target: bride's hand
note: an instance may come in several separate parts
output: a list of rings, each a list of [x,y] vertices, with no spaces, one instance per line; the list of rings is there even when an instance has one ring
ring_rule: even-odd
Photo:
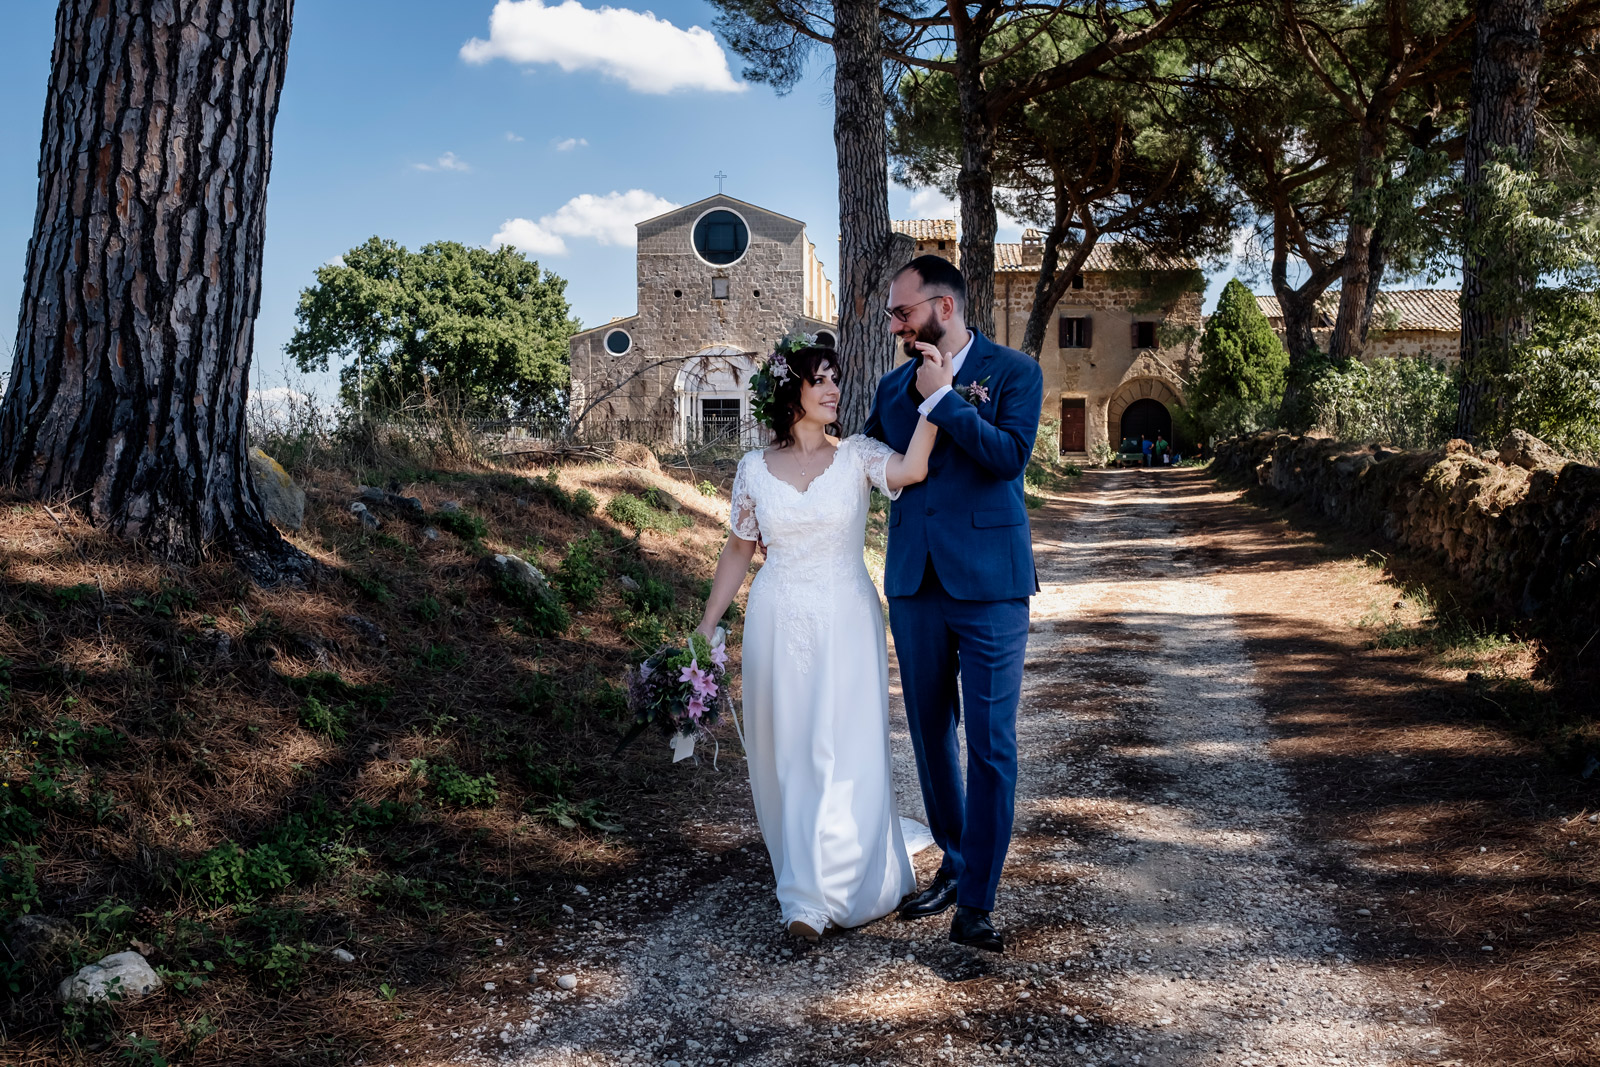
[[[707,639],[708,643],[714,643],[715,631],[717,627],[716,623],[703,623],[694,631]]]

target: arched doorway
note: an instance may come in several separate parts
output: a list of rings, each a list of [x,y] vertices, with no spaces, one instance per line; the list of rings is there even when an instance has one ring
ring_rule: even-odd
[[[1163,378],[1139,377],[1125,382],[1116,390],[1108,403],[1106,411],[1106,431],[1114,447],[1131,436],[1136,442],[1141,434],[1164,434],[1178,452],[1184,444],[1173,436],[1175,429],[1173,415],[1183,408],[1182,400],[1172,384]]]
[[[755,355],[730,346],[710,346],[682,365],[675,382],[676,416],[675,438],[682,443],[705,443],[723,441],[748,446],[761,443],[761,428],[750,418],[748,381],[755,368]]]
[[[1121,419],[1120,440],[1126,439],[1139,440],[1143,435],[1153,441],[1161,437],[1171,441],[1172,427],[1172,415],[1164,404],[1152,398],[1142,398],[1132,402],[1124,411]]]

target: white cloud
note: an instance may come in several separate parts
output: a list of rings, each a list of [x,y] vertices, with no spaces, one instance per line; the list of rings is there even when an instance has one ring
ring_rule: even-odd
[[[934,187],[913,188],[895,186],[893,191],[909,195],[907,219],[952,219],[957,221],[959,229],[960,211],[959,204]],[[1023,230],[1027,224],[1002,212],[997,212],[997,240],[1004,242],[1020,241]]]
[[[567,73],[588,69],[619,80],[638,93],[662,94],[680,90],[741,93],[747,87],[733,78],[723,49],[711,33],[698,25],[683,30],[651,13],[604,6],[592,10],[573,0],[548,7],[542,0],[498,0],[490,16],[490,39],[473,38],[460,48],[460,56],[469,63],[485,63],[498,58],[525,64],[553,63]]]
[[[554,146],[557,151],[565,152],[580,147],[587,147],[588,143],[586,139],[582,138],[569,138],[554,142]]]
[[[567,246],[561,237],[552,233],[540,224],[525,218],[507,219],[490,240],[490,247],[495,249],[509,244],[522,252],[537,255],[566,255]]]
[[[504,134],[506,140],[514,143],[522,142],[526,139],[512,131],[506,131],[505,136]]]
[[[959,219],[959,206],[936,188],[929,187],[912,191],[908,208],[915,219]]]
[[[544,255],[563,255],[568,250],[564,238],[591,239],[602,245],[634,246],[636,239],[635,224],[676,208],[677,204],[644,190],[635,189],[624,192],[612,192],[604,195],[584,194],[573,198],[555,212],[541,217],[537,222],[524,218],[508,219],[490,241],[490,248],[510,244],[522,251]]]
[[[453,152],[447,151],[432,164],[424,163],[412,164],[415,169],[423,171],[445,171],[468,172],[472,169],[470,165],[456,156]]]

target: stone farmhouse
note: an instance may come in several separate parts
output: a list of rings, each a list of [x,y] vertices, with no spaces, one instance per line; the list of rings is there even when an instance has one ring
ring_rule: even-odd
[[[719,194],[637,224],[637,311],[571,337],[571,417],[584,416],[583,429],[637,440],[678,442],[735,436],[747,445],[759,442],[759,430],[750,419],[748,379],[756,364],[784,334],[804,331],[831,345],[836,318],[833,290],[801,221]]]
[[[1458,290],[1388,290],[1380,292],[1374,314],[1374,323],[1363,355],[1364,359],[1422,356],[1435,361],[1452,363],[1458,360],[1461,324]],[[1335,291],[1323,295],[1316,307],[1312,336],[1324,351],[1328,348],[1338,309],[1339,293]],[[1282,310],[1275,296],[1257,296],[1258,305],[1280,338],[1284,337]]]
[[[1114,448],[1126,437],[1173,435],[1172,412],[1183,405],[1184,386],[1198,363],[1203,293],[1160,284],[1196,269],[1194,260],[1144,257],[1141,270],[1126,269],[1115,242],[1099,242],[1056,309],[1039,358],[1046,388],[1041,419],[1060,421],[1060,452],[1066,456],[1081,455],[1105,443]],[[1021,242],[996,244],[995,342],[1019,348],[1032,307],[1043,252],[1042,235],[1030,228]],[[959,234],[956,220],[895,221],[894,228],[915,240],[917,253],[941,254],[959,265]]]
[[[583,417],[582,430],[642,440],[698,440],[734,436],[747,445],[760,442],[761,432],[750,420],[748,379],[757,363],[785,333],[808,332],[830,345],[837,324],[834,294],[802,221],[720,194],[638,224],[637,312],[575,335],[570,341],[572,418]],[[1172,412],[1182,404],[1184,384],[1197,362],[1202,294],[1160,284],[1196,267],[1192,260],[1147,261],[1147,269],[1128,270],[1107,242],[1094,251],[1055,313],[1040,356],[1046,391],[1041,420],[1060,420],[1062,454],[1078,454],[1143,433],[1172,435]],[[1016,348],[1022,341],[1042,257],[1041,235],[1030,229],[1019,244],[997,244],[996,341]],[[957,224],[952,219],[894,222],[894,229],[914,239],[916,251],[940,254],[959,264]]]

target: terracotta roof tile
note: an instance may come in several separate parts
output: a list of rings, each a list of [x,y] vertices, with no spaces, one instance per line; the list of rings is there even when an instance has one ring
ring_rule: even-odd
[[[896,220],[891,223],[893,232],[904,234],[916,240],[942,240],[953,241],[958,240],[958,225],[955,219],[922,219],[920,220]]]
[[[1459,290],[1390,290],[1379,293],[1377,315],[1386,317],[1385,312],[1396,311],[1399,317],[1392,329],[1459,332],[1461,325],[1459,306]],[[1337,317],[1339,291],[1323,294],[1317,303],[1314,327],[1330,328]],[[1282,312],[1277,297],[1269,295],[1256,295],[1257,303],[1263,314],[1281,327]]]
[[[1023,258],[1023,245],[1019,243],[997,243],[995,247],[996,270],[1008,272],[1037,272],[1038,264],[1025,264]],[[1127,269],[1115,253],[1121,242],[1102,240],[1096,244],[1084,266],[1084,271],[1109,271]],[[1156,256],[1147,258],[1144,269],[1165,270],[1181,270],[1195,268],[1196,262],[1185,257]]]

